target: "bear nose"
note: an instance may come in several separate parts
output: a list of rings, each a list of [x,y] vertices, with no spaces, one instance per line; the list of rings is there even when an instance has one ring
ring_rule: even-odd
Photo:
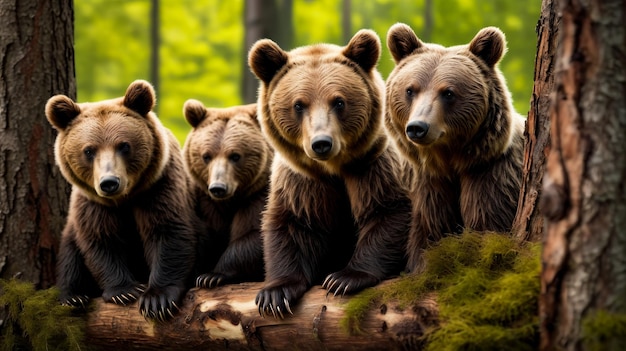
[[[407,136],[413,141],[417,141],[424,138],[427,134],[429,129],[429,124],[423,121],[412,121],[407,124],[406,131]]]
[[[100,185],[99,183],[100,188],[104,193],[108,194],[112,194],[116,192],[119,188],[120,184],[120,180],[118,177],[114,176],[105,176],[100,179]]]
[[[320,135],[313,138],[311,146],[313,151],[319,156],[323,156],[329,153],[332,148],[333,144],[333,141],[331,137],[326,135]]]
[[[209,191],[214,197],[218,198],[222,198],[226,196],[227,192],[228,189],[226,184],[222,183],[211,183],[209,187]]]

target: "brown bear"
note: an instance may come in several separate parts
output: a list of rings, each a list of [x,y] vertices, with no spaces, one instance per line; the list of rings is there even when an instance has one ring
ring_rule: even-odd
[[[139,311],[147,318],[163,320],[174,314],[190,282],[195,256],[195,230],[193,226],[193,209],[186,190],[186,179],[180,147],[172,133],[163,126],[151,110],[155,104],[155,92],[148,82],[139,80],[131,83],[123,97],[92,103],[76,103],[67,96],[57,95],[50,98],[46,106],[46,117],[58,133],[55,145],[55,157],[62,174],[73,185],[67,222],[62,234],[57,271],[61,302],[76,307],[85,306],[89,299],[100,294],[105,301],[125,305],[139,299]]]
[[[418,270],[421,264],[420,252],[428,242],[438,240],[447,233],[457,232],[464,227],[480,231],[510,231],[516,211],[521,184],[525,119],[514,111],[510,95],[502,75],[497,66],[506,49],[505,36],[499,29],[492,27],[481,29],[469,44],[446,48],[440,45],[422,43],[408,25],[398,23],[389,29],[386,43],[397,65],[387,79],[385,125],[403,153],[412,164],[415,177],[412,190],[413,210],[412,233],[408,244],[409,270]]]
[[[262,281],[264,277],[262,244],[260,235],[261,213],[266,204],[269,186],[270,169],[273,152],[266,140],[262,136],[259,123],[256,117],[257,108],[255,104],[225,108],[207,108],[199,101],[191,99],[184,104],[183,112],[186,119],[193,129],[188,135],[183,150],[185,166],[191,182],[190,191],[195,202],[196,212],[206,225],[199,238],[198,269],[200,274],[196,279],[196,286],[210,288],[225,283],[248,281]]]
[[[259,93],[259,118],[263,132],[275,150],[270,183],[270,194],[262,225],[266,276],[265,285],[257,295],[256,302],[262,316],[270,313],[281,318],[312,285],[322,283],[329,293],[343,294],[356,292],[400,272],[405,267],[405,247],[410,226],[411,204],[407,191],[400,178],[400,155],[389,142],[383,127],[384,83],[376,68],[381,50],[380,40],[372,30],[360,30],[345,47],[328,44],[305,46],[286,52],[268,38],[255,43],[249,53],[248,61],[252,71],[261,81]]]

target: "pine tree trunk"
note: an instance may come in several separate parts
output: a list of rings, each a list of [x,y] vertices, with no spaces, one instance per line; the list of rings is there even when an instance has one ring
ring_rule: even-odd
[[[435,327],[438,322],[438,308],[433,299],[426,299],[415,307],[401,309],[394,304],[372,306],[361,320],[361,333],[354,333],[341,326],[341,321],[346,313],[344,307],[348,298],[326,296],[327,291],[318,286],[312,288],[294,309],[294,314],[279,320],[271,316],[261,317],[253,300],[263,283],[243,283],[211,289],[192,289],[188,294],[181,311],[174,319],[165,323],[147,322],[139,313],[136,303],[130,306],[119,306],[97,300],[95,310],[89,313],[86,339],[91,346],[99,346],[105,349],[171,350],[359,350],[416,350],[421,348],[421,337],[425,329]]]
[[[75,97],[75,82],[73,40],[73,5],[71,0],[56,1],[40,0],[22,0],[18,1],[0,1],[0,131],[0,278],[8,278],[21,272],[22,279],[31,281],[41,288],[46,288],[55,283],[55,258],[60,234],[65,222],[70,188],[55,165],[53,149],[55,134],[45,117],[44,109],[47,99],[54,94],[63,93]]]
[[[541,204],[547,223],[547,229],[543,254],[542,291],[540,298],[541,334],[541,350],[580,350],[588,348],[583,340],[586,335],[582,327],[584,321],[591,322],[598,311],[622,314],[626,312],[626,189],[626,29],[626,7],[623,0],[591,1],[569,0],[558,2],[558,10],[561,15],[560,37],[561,43],[557,49],[555,77],[556,94],[551,115],[551,131],[552,149],[547,160],[544,189]],[[608,335],[602,341],[602,350],[622,349],[624,345],[622,329],[622,341],[615,335]]]
[[[525,150],[522,188],[520,194],[517,213],[513,225],[513,233],[520,240],[540,241],[542,237],[544,224],[543,215],[538,207],[546,161],[550,146],[550,120],[549,111],[552,94],[554,90],[554,69],[556,62],[555,54],[557,46],[559,21],[553,0],[543,0],[541,15],[537,27],[538,40],[535,67],[533,92],[525,132]]]
[[[244,7],[244,29],[245,29],[242,90],[242,97],[243,103],[253,103],[257,101],[258,80],[251,72],[248,66],[247,57],[248,51],[257,40],[265,38],[271,39],[280,45],[283,49],[287,50],[291,48],[293,40],[293,0],[246,0]]]

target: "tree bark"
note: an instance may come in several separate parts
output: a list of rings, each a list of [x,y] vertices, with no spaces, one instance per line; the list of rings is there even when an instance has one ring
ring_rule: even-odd
[[[581,326],[584,320],[601,310],[611,313],[626,313],[626,262],[624,255],[626,248],[626,104],[626,29],[623,24],[626,19],[626,6],[622,0],[594,1],[566,0],[558,2],[558,10],[561,15],[560,35],[561,39],[556,58],[556,98],[551,111],[551,131],[552,149],[548,157],[541,205],[547,221],[547,230],[542,258],[543,270],[541,277],[540,316],[541,350],[585,350]],[[607,337],[603,350],[623,348],[623,340]]]
[[[76,97],[73,43],[73,1],[21,0],[20,1],[0,1],[0,105],[0,278],[8,278],[20,272],[23,279],[34,282],[38,288],[47,288],[55,283],[55,260],[59,238],[66,219],[70,187],[55,166],[53,149],[55,133],[44,116],[44,109],[47,99],[54,94],[62,93]]]
[[[258,80],[251,72],[248,66],[247,57],[248,51],[257,40],[265,38],[271,39],[277,43],[285,50],[291,49],[293,38],[293,23],[292,19],[293,5],[293,0],[246,0],[244,7],[244,26],[245,30],[244,49],[245,56],[243,61],[242,96],[243,103],[253,103],[257,101]]]
[[[347,298],[326,296],[327,291],[318,286],[312,288],[294,309],[294,315],[288,315],[283,319],[277,319],[271,316],[261,317],[254,302],[255,296],[263,283],[243,283],[210,290],[202,289],[193,289],[188,293],[181,310],[172,321],[165,323],[148,322],[139,314],[136,304],[124,307],[106,303],[98,299],[95,310],[88,315],[87,338],[90,345],[109,348],[152,350],[324,350],[390,350],[415,349],[424,330],[437,325],[438,309],[434,300],[428,299],[413,308],[403,310],[391,304],[373,306],[364,318],[360,334],[352,334],[340,326],[340,321],[345,314],[344,305]]]
[[[557,15],[554,0],[544,0],[539,21],[536,28],[538,37],[537,50],[535,61],[535,67],[533,93],[525,131],[525,149],[522,187],[520,193],[517,212],[513,225],[513,234],[521,241],[540,241],[542,238],[544,223],[543,215],[538,207],[542,188],[546,159],[550,149],[550,107],[554,89],[554,68],[556,64],[556,59],[555,55],[558,44],[558,31],[560,19]]]

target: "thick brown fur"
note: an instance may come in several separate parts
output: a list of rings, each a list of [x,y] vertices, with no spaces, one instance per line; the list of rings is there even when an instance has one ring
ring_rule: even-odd
[[[55,146],[55,157],[63,175],[72,185],[69,213],[62,236],[57,269],[57,284],[61,292],[60,300],[65,304],[84,307],[89,298],[101,294],[105,301],[120,304],[128,304],[139,298],[140,312],[148,318],[163,320],[172,315],[180,304],[188,285],[195,258],[195,237],[193,225],[193,210],[186,190],[187,184],[179,144],[171,132],[164,128],[152,110],[155,103],[154,89],[147,81],[135,81],[128,88],[124,97],[93,103],[76,103],[66,96],[60,95],[49,98],[46,107],[46,116],[58,133]]]
[[[481,231],[487,230],[505,232],[510,230],[516,211],[522,176],[524,118],[515,112],[505,81],[497,66],[506,49],[505,36],[499,29],[492,27],[482,29],[469,44],[446,48],[436,44],[426,44],[420,41],[411,28],[403,24],[396,24],[388,31],[387,44],[397,65],[387,80],[385,125],[403,153],[412,164],[415,177],[412,190],[413,210],[413,225],[408,247],[409,269],[418,270],[421,264],[421,251],[429,241],[439,240],[444,234],[456,232],[465,227]]]
[[[196,212],[205,225],[199,239],[198,270],[200,274],[196,280],[196,286],[210,288],[227,283],[246,281],[262,281],[264,277],[262,242],[260,232],[262,211],[265,207],[268,194],[271,162],[273,157],[273,151],[262,135],[257,117],[257,108],[255,104],[223,108],[207,108],[199,101],[191,99],[185,103],[183,110],[186,119],[193,129],[188,135],[183,150],[185,166],[191,182],[190,190],[195,203]]]
[[[262,226],[266,273],[265,285],[256,298],[261,314],[284,315],[311,285],[321,283],[332,294],[352,293],[373,285],[401,271],[405,264],[404,250],[410,225],[410,200],[402,180],[400,155],[388,140],[382,124],[384,105],[384,84],[375,67],[380,54],[380,40],[374,32],[362,29],[343,47],[327,44],[307,46],[285,52],[274,42],[266,39],[258,41],[249,52],[249,66],[261,81],[259,93],[259,118],[263,132],[276,151],[270,183],[270,195]]]

